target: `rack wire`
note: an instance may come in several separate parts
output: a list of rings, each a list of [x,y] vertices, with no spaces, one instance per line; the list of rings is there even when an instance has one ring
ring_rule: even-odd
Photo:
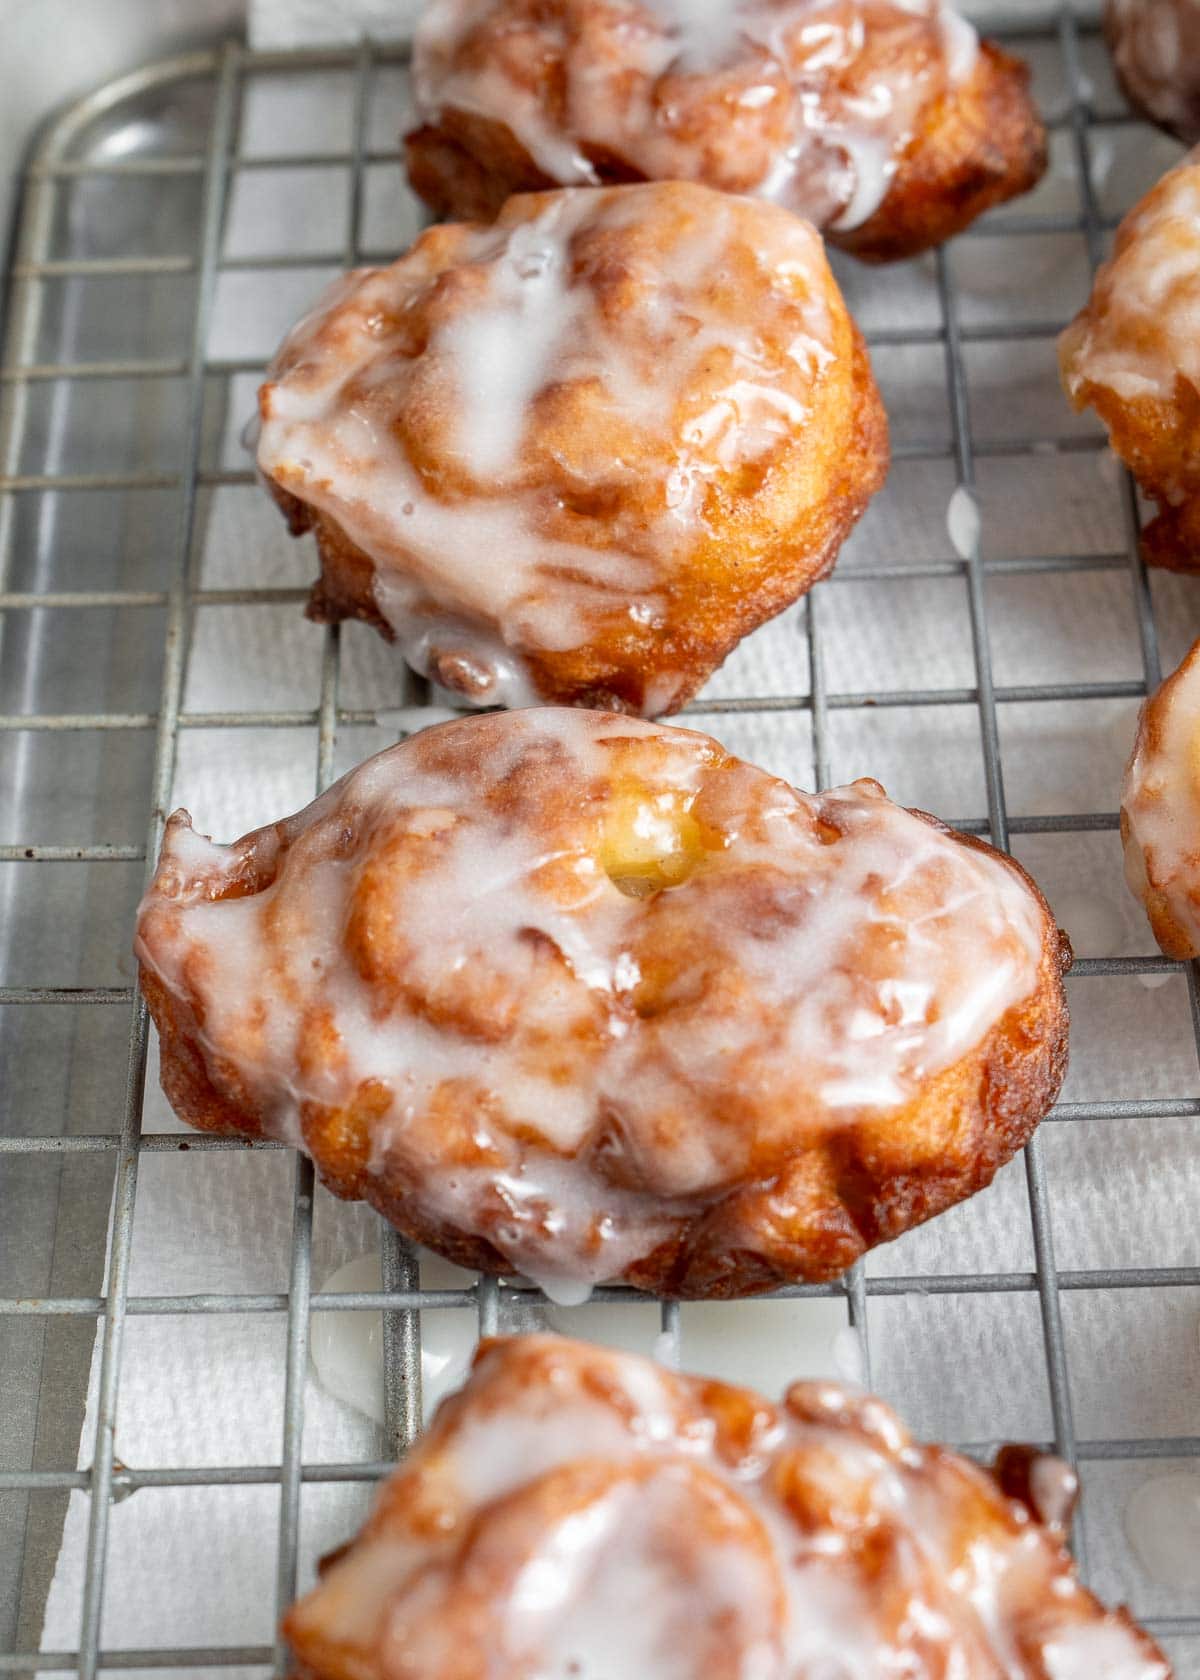
[[[150,732],[154,739],[150,802],[142,843],[44,843],[34,834],[0,847],[0,863],[36,867],[74,863],[152,865],[164,830],[181,732],[204,728],[316,731],[315,789],[332,781],[338,732],[378,722],[376,710],[342,704],[340,628],[325,630],[318,704],[262,711],[184,709],[189,637],[199,608],[301,603],[304,590],[272,587],[205,588],[198,574],[198,504],[204,489],[253,482],[250,471],[204,464],[205,381],[261,371],[257,359],[211,357],[210,330],[218,276],[231,270],[341,267],[394,254],[363,248],[364,176],[369,165],[400,163],[399,153],[367,146],[371,78],[404,54],[368,45],[352,53],[254,53],[235,43],[150,66],[111,84],[65,113],[46,134],[29,166],[15,260],[8,276],[7,329],[0,371],[0,612],[159,609],[164,626],[160,689],[154,706],[90,712],[15,711],[0,715],[0,733]],[[17,1468],[0,1471],[0,1491],[81,1490],[90,1496],[90,1524],[77,1649],[0,1653],[0,1674],[73,1670],[88,1680],[100,1669],[266,1667],[283,1674],[288,1654],[269,1646],[114,1650],[100,1644],[112,1502],[142,1488],[260,1484],[279,1487],[277,1609],[295,1595],[302,1489],[325,1482],[373,1482],[416,1435],[421,1417],[420,1311],[434,1307],[475,1313],[480,1336],[497,1328],[501,1298],[519,1296],[522,1286],[489,1279],[452,1291],[422,1288],[415,1256],[393,1232],[383,1235],[383,1291],[333,1295],[314,1290],[312,1273],[313,1169],[296,1159],[287,1291],[136,1296],[129,1291],[129,1263],[141,1157],[181,1148],[178,1135],[141,1129],[150,1027],[136,986],[0,985],[0,1007],[98,1006],[129,1014],[128,1071],[120,1127],[64,1134],[18,1127],[0,1139],[0,1157],[112,1157],[116,1178],[102,1294],[0,1298],[0,1316],[97,1320],[103,1324],[95,1450],[86,1469]],[[964,559],[856,565],[853,582],[962,578],[967,589],[974,682],[950,688],[831,691],[826,680],[822,617],[840,574],[818,587],[807,601],[808,691],[781,696],[727,695],[698,702],[704,715],[776,711],[809,715],[817,783],[830,781],[830,721],[842,710],[973,706],[986,791],[986,815],[957,822],[1007,849],[1013,836],[1113,831],[1115,810],[1009,816],[998,706],[1011,703],[1137,699],[1161,678],[1153,603],[1137,549],[1138,498],[1124,481],[1125,546],[1089,554],[1026,553],[984,559],[977,543]],[[285,1426],[277,1462],[206,1468],[125,1468],[115,1456],[114,1428],[127,1320],[155,1314],[275,1314],[287,1316]],[[779,1290],[779,1296],[842,1296],[869,1361],[868,1300],[908,1294],[1037,1296],[1054,1448],[1072,1462],[1200,1458],[1200,1436],[1077,1439],[1061,1300],[1072,1292],[1200,1287],[1200,1265],[1059,1269],[1055,1260],[1051,1199],[1039,1138],[1023,1155],[1034,1269],[870,1277],[858,1266],[843,1283]],[[994,681],[986,580],[1005,574],[1123,572],[1135,604],[1143,673],[1136,679],[1004,685]],[[165,588],[40,591],[11,588],[18,500],[92,492],[166,492],[175,499],[175,539]],[[39,385],[182,380],[186,406],[182,453],[175,465],[126,471],[30,470],[32,402]],[[310,1314],[331,1311],[384,1311],[387,1457],[363,1463],[305,1463],[303,1428]],[[43,346],[47,286],[66,280],[126,280],[191,275],[196,290],[185,357],[47,360]],[[973,343],[1049,339],[1064,318],[985,324],[963,320],[953,265],[944,251],[935,259],[939,322],[867,333],[872,346],[941,347],[949,423],[949,441],[902,441],[896,459],[944,459],[965,491],[974,492],[978,462],[992,455],[1098,448],[1096,437],[985,439],[973,434],[965,351]],[[200,186],[200,228],[194,255],[54,256],[54,233],[64,198],[95,176]],[[341,169],[350,179],[344,240],[336,250],[227,254],[222,243],[232,181],[247,169]],[[966,238],[1004,233],[1016,251],[1027,234],[1082,233],[1094,268],[1110,228],[1092,183],[1094,133],[1116,118],[1092,110],[1080,52],[1090,28],[1067,8],[991,27],[990,34],[1057,47],[1072,100],[1054,126],[1072,147],[1081,192],[1077,213],[988,218]],[[349,71],[354,106],[349,150],[247,156],[239,146],[241,97],[250,76]],[[75,155],[78,138],[102,114],[197,81],[211,88],[205,150],[108,158]],[[1061,1102],[1050,1124],[1200,1116],[1200,1096]],[[1079,960],[1074,977],[1173,975],[1180,967],[1161,957],[1106,957]],[[1155,1633],[1178,1640],[1200,1637],[1200,1605],[1195,1615],[1151,1618]],[[186,1144],[195,1153],[276,1147],[198,1134]],[[662,1329],[681,1357],[678,1309],[662,1304]],[[1192,1026],[1200,1047],[1200,1013],[1194,972],[1186,971]],[[603,1288],[597,1302],[627,1300],[630,1292]]]

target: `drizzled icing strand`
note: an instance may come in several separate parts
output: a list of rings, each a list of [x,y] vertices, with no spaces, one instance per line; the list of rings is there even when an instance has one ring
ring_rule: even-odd
[[[152,981],[183,1012],[211,1077],[247,1127],[311,1148],[326,1173],[363,1172],[367,1193],[418,1227],[483,1234],[506,1264],[577,1298],[580,1285],[616,1277],[741,1183],[760,1184],[836,1136],[910,1104],[931,1080],[979,1050],[1006,1015],[1035,993],[1053,931],[1040,900],[1013,865],[892,804],[872,781],[810,796],[729,757],[707,736],[564,708],[488,716],[432,728],[365,763],[299,815],[223,848],[195,834],[183,812],[170,819],[156,878],[140,910],[136,950]]]
[[[426,123],[440,123],[453,110],[503,123],[549,179],[566,184],[598,182],[597,159],[610,159],[649,178],[706,179],[727,189],[770,198],[824,226],[853,230],[878,210],[925,110],[970,75],[978,51],[975,30],[943,0],[563,0],[534,7],[521,0],[434,0],[422,17],[414,41],[414,84],[418,112]],[[703,100],[720,102],[716,120],[698,120]],[[531,58],[527,37],[540,43]]]
[[[788,479],[819,488],[821,477],[803,465],[806,429],[827,434],[836,461],[858,446],[848,367],[825,379],[851,332],[815,232],[774,208],[730,199],[696,186],[654,184],[596,193],[539,195],[511,201],[497,225],[435,227],[391,268],[358,271],[339,281],[284,341],[260,395],[257,465],[278,489],[326,517],[374,564],[374,603],[418,671],[447,683],[447,652],[457,660],[452,683],[471,704],[528,704],[537,697],[526,655],[568,653],[604,640],[626,661],[654,669],[643,709],[669,709],[686,679],[660,647],[684,577],[739,509],[743,566],[755,561],[755,496]],[[778,499],[769,505],[765,539],[779,542],[785,516]],[[792,549],[818,537],[811,508]]]
[[[284,1634],[314,1680],[604,1680],[930,1680],[1170,1680],[1166,1659],[1121,1611],[1109,1612],[1078,1582],[1059,1533],[1037,1525],[1027,1505],[1005,1497],[990,1472],[945,1449],[918,1445],[883,1402],[830,1383],[796,1384],[778,1408],[744,1389],[676,1375],[635,1357],[542,1336],[484,1344],[465,1390],[442,1406],[429,1432],[383,1489],[362,1532],[285,1619]]]

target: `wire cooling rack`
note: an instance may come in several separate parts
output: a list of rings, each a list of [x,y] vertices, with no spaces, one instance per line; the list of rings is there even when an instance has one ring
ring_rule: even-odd
[[[256,1484],[279,1488],[276,1608],[297,1589],[302,1499],[315,1483],[374,1481],[420,1428],[420,1311],[447,1306],[476,1315],[479,1335],[495,1330],[515,1287],[488,1279],[458,1290],[422,1290],[416,1258],[392,1232],[382,1234],[384,1293],[321,1294],[312,1277],[313,1170],[296,1159],[286,1291],[139,1296],[128,1288],[140,1163],[149,1153],[246,1150],[234,1139],[142,1129],[150,1028],[123,956],[135,893],[157,851],[187,731],[288,732],[296,754],[314,753],[316,790],[386,735],[386,706],[348,703],[340,627],[324,630],[315,703],[204,710],[186,703],[190,648],[205,612],[272,607],[298,615],[303,587],[204,578],[199,549],[214,494],[254,482],[227,446],[232,393],[251,391],[266,352],[231,353],[217,319],[244,276],[310,296],[333,269],[392,256],[414,229],[399,193],[398,116],[380,92],[402,78],[403,53],[365,46],[355,53],[263,54],[235,44],[149,66],[102,89],[57,120],[29,163],[8,302],[0,390],[0,668],[8,842],[0,846],[8,940],[0,1019],[11,1078],[2,1137],[10,1231],[19,1236],[25,1197],[66,1196],[73,1168],[100,1167],[113,1195],[108,1223],[68,1209],[84,1260],[31,1268],[10,1252],[0,1268],[3,1400],[16,1419],[0,1479],[15,1607],[0,1671],[286,1669],[280,1647],[102,1648],[111,1508],[137,1489]],[[802,720],[818,784],[842,769],[838,721],[849,717],[884,739],[887,717],[967,716],[982,796],[977,811],[939,813],[1005,848],[1036,837],[1113,836],[1116,803],[1011,816],[1004,788],[1020,767],[1006,742],[1005,709],[1133,705],[1162,675],[1154,598],[1137,554],[1138,502],[1130,482],[1097,475],[1094,495],[1120,508],[1121,536],[1062,553],[1046,510],[1030,512],[1021,548],[983,557],[977,538],[948,556],[903,552],[905,535],[863,543],[797,612],[807,646],[807,682],[798,693],[713,691],[691,708],[716,724],[769,715]],[[923,266],[926,312],[891,306],[906,295],[901,270],[839,269],[881,369],[899,353],[892,407],[896,467],[934,461],[971,497],[1036,501],[1033,472],[1048,456],[1103,455],[1097,429],[1072,425],[1060,401],[1040,436],[1038,404],[1022,397],[1015,422],[976,389],[976,352],[1039,356],[1044,393],[1050,341],[1074,310],[1122,206],[1106,202],[1095,156],[1115,133],[1137,154],[1152,142],[1093,82],[1100,56],[1095,31],[1066,9],[989,28],[1036,61],[1069,95],[1051,114],[1059,186],[995,215]],[[122,1465],[114,1443],[124,1341],[131,1316],[286,1315],[284,1424],[276,1462],[202,1468]],[[1033,1266],[891,1274],[857,1267],[843,1283],[781,1293],[842,1296],[869,1363],[871,1305],[900,1297],[1025,1298],[1036,1301],[1053,1446],[1088,1477],[1096,1465],[1153,1459],[1180,1466],[1200,1455],[1200,1435],[1076,1433],[1073,1406],[1104,1371],[1072,1371],[1063,1305],[1076,1293],[1200,1289],[1200,1264],[1057,1266],[1044,1133],[1025,1150],[1022,1170]],[[1044,576],[1068,591],[1110,573],[1127,593],[1138,668],[1095,680],[1070,659],[1049,681],[1000,682],[992,630],[996,585]],[[969,680],[942,686],[840,685],[830,674],[828,622],[848,584],[907,592],[908,613],[947,581],[965,593]],[[303,1422],[311,1313],[384,1310],[386,1427],[378,1460],[307,1463]],[[35,1650],[63,1501],[74,1491],[90,1499],[76,1649]],[[246,91],[277,79],[302,112],[338,92],[345,138],[310,150],[271,151],[246,117]],[[239,188],[301,178],[328,185],[305,199],[288,249],[230,248],[228,211]],[[1196,1082],[1185,1091],[1063,1100],[1049,1122],[1133,1127],[1200,1117]],[[26,1080],[28,1057],[74,1065],[94,1054],[85,1017],[98,1010],[117,1023],[103,1042],[128,1037],[125,1085]],[[964,299],[956,254],[992,241],[1024,299],[1018,318],[991,318]],[[1117,977],[1185,986],[1191,1035],[1200,1033],[1194,973],[1155,955],[1089,955],[1076,962],[1072,992]],[[941,388],[947,422],[941,436],[909,435],[900,385],[915,367]],[[1186,1672],[1200,1672],[1200,1603],[1146,1617]],[[1072,241],[1083,257],[1073,280],[1027,278],[1026,253],[1057,239]],[[73,1466],[92,1331],[99,1325],[95,1439]],[[149,430],[106,452],[137,392],[162,393]],[[54,695],[91,694],[81,672],[99,658],[110,662],[103,706],[55,709]],[[61,1400],[73,1328],[78,1405],[57,1435],[45,1417]],[[89,977],[58,958],[96,936],[106,945]],[[82,801],[57,805],[50,784],[89,766]],[[162,314],[168,352],[146,355],[144,324]],[[687,1363],[677,1307],[661,1306],[661,1325]],[[983,1450],[994,1420],[982,1417],[960,1444]],[[388,237],[371,237],[371,195],[380,193]],[[1005,464],[1000,490],[979,486],[984,467]],[[411,680],[402,698],[418,705],[428,696]],[[98,204],[106,238],[88,243]],[[27,1254],[42,1255],[41,1214]]]

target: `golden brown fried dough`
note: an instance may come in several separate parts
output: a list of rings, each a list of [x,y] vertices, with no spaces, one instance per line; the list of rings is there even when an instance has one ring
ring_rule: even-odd
[[[1200,152],[1195,152],[1165,175],[1119,224],[1112,257],[1099,268],[1090,300],[1059,339],[1059,357],[1064,387],[1077,410],[1091,405],[1109,431],[1112,447],[1131,469],[1144,493],[1158,504],[1159,513],[1142,534],[1142,550],[1147,563],[1178,571],[1200,570],[1200,337],[1195,328],[1200,309]]]
[[[286,1613],[283,1632],[305,1680],[599,1680],[884,1680],[1084,1680],[1171,1680],[1166,1658],[1123,1609],[1109,1610],[1078,1581],[1062,1532],[1076,1480],[1065,1463],[1024,1449],[1004,1449],[993,1472],[945,1448],[919,1444],[884,1402],[829,1382],[797,1383],[777,1405],[746,1389],[674,1373],[643,1359],[556,1337],[531,1336],[482,1343],[466,1386],[441,1405],[427,1434],[382,1488],[362,1532],[323,1565],[318,1585]]]
[[[467,1267],[528,1274],[563,1301],[612,1279],[679,1297],[726,1297],[838,1274],[864,1252],[986,1185],[1052,1105],[1065,1069],[1067,1018],[1061,975],[1070,954],[1037,890],[1013,860],[890,802],[872,781],[812,797],[732,757],[705,735],[607,713],[537,709],[480,716],[430,729],[363,764],[305,811],[223,848],[195,834],[185,812],[171,818],[155,880],[140,909],[136,944],[147,998],[162,1037],[162,1085],[179,1115],[198,1127],[280,1138],[308,1151],[336,1194],[368,1200],[404,1232]]]
[[[1031,188],[1045,169],[1045,133],[1029,98],[1027,67],[985,41],[942,0],[791,0],[668,0],[435,0],[422,17],[414,44],[414,87],[421,124],[405,138],[410,180],[438,216],[493,216],[510,193],[566,185],[678,178],[772,199],[816,223],[831,241],[872,262],[907,257],[949,238],[987,209]]]
[[[1145,908],[1157,942],[1165,954],[1180,961],[1200,956],[1200,642],[1196,643],[1181,665],[1142,706],[1135,744],[1122,788],[1121,825],[1128,884]]]
[[[1200,140],[1200,0],[1107,0],[1104,15],[1104,30],[1121,87],[1135,109],[1189,145]]]
[[[409,663],[473,705],[547,700],[658,714],[679,708],[749,631],[790,604],[826,571],[887,470],[886,423],[861,338],[850,320],[814,230],[778,208],[676,183],[515,198],[494,226],[437,226],[389,269],[360,271],[340,283],[285,342],[262,390],[258,462],[296,531],[315,527],[323,567],[309,613],[320,620],[360,616],[397,640]]]

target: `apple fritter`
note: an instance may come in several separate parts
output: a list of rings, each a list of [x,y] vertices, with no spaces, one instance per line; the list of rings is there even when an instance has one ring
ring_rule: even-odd
[[[1076,1680],[1170,1680],[1169,1663],[1124,1609],[1108,1610],[1078,1579],[1064,1540],[1077,1483],[1068,1465],[1027,1448],[1003,1448],[991,1470],[942,1446],[919,1444],[883,1401],[829,1382],[797,1383],[777,1405],[746,1389],[676,1373],[637,1357],[554,1336],[484,1342],[465,1387],[442,1403],[429,1431],[384,1485],[360,1534],[323,1564],[318,1585],[288,1611],[282,1627],[303,1680],[555,1680],[614,1676],[626,1680],[857,1680]]]
[[[308,1151],[332,1191],[370,1202],[402,1231],[465,1267],[529,1276],[562,1301],[614,1280],[675,1297],[722,1298],[838,1275],[863,1253],[985,1186],[1051,1107],[1065,1070],[1067,1020],[1061,976],[1069,953],[1038,891],[1012,859],[894,803],[870,780],[811,796],[731,756],[706,735],[626,717],[562,708],[486,714],[436,726],[367,761],[301,813],[222,847],[194,833],[186,812],[173,815],[136,931],[145,992],[161,1036],[163,1088],[180,1116],[198,1127],[281,1139]]]
[[[509,194],[550,187],[678,178],[774,201],[816,223],[831,241],[872,262],[907,257],[945,240],[985,210],[1033,187],[1045,168],[1045,134],[1028,92],[1027,67],[986,41],[943,0],[592,0],[434,0],[418,23],[412,73],[419,124],[405,137],[410,181],[438,216],[494,216]]]

